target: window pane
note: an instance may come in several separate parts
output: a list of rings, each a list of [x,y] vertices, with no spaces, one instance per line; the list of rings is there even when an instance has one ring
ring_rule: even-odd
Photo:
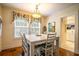
[[[29,30],[28,28],[29,26],[28,21],[23,19],[17,18],[14,22],[14,26],[15,24],[14,28],[15,34],[14,33],[15,37],[20,37],[20,33],[23,33],[28,34]]]
[[[40,22],[38,21],[33,21],[31,25],[31,34],[40,34]]]

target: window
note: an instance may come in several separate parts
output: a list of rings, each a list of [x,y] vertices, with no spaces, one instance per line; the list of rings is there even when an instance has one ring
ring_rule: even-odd
[[[14,26],[14,33],[15,37],[20,37],[20,33],[21,33],[30,34],[28,33],[33,34],[40,34],[40,21],[38,20],[32,21],[30,24],[27,19],[21,17],[17,17],[16,19],[15,17]]]
[[[29,25],[27,20],[23,18],[18,17],[18,18],[15,19],[14,24],[14,31],[15,35],[14,33],[15,37],[20,37],[20,33],[23,33],[28,34],[29,32]]]
[[[31,27],[31,34],[40,34],[40,21],[38,19],[34,19],[36,20],[32,22]]]

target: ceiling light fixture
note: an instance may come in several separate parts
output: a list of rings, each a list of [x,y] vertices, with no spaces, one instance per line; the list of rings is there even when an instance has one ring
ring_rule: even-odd
[[[39,4],[37,4],[35,9],[35,13],[34,13],[31,15],[35,18],[40,18],[41,16],[40,11],[39,13],[38,8]]]

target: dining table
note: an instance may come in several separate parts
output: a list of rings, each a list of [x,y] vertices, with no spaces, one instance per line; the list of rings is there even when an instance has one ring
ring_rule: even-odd
[[[36,45],[40,45],[46,42],[47,38],[47,35],[45,34],[41,34],[39,35],[25,35],[25,36],[27,39],[27,43],[29,44],[30,48],[29,53],[30,51],[30,56],[34,56],[35,51],[35,47]],[[56,37],[57,43],[57,47],[59,44],[58,37]],[[51,39],[47,41],[51,42],[53,40]]]

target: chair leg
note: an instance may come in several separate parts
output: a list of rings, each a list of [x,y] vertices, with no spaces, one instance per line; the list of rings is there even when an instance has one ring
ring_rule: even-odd
[[[29,50],[28,48],[27,55],[27,56],[31,55],[29,54]]]
[[[45,50],[45,56],[47,56],[47,50]]]
[[[24,51],[22,51],[22,56],[24,56]]]

